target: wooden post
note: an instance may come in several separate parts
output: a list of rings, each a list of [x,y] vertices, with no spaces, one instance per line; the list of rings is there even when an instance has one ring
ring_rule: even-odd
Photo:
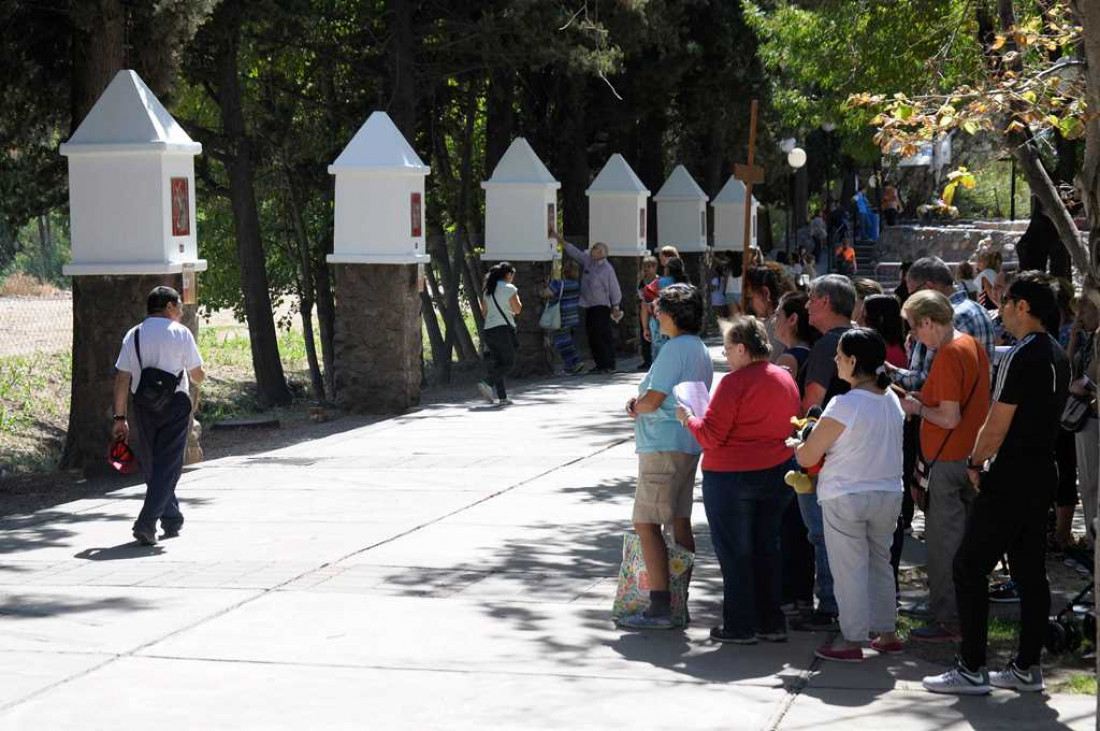
[[[748,303],[748,293],[747,278],[749,267],[753,185],[764,181],[764,168],[754,164],[758,101],[754,99],[751,104],[750,123],[747,164],[735,164],[734,169],[734,175],[745,184],[745,195],[742,276],[742,311],[747,311]]]

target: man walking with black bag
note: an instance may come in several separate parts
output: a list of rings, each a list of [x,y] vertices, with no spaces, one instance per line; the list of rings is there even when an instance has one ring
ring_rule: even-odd
[[[117,372],[114,389],[114,425],[111,433],[115,440],[126,439],[131,431],[126,408],[133,393],[135,425],[139,436],[138,457],[148,487],[143,506],[133,528],[133,536],[141,545],[156,545],[156,524],[160,519],[164,539],[178,536],[184,521],[175,494],[175,488],[182,470],[191,419],[190,381],[200,383],[204,378],[203,361],[191,331],[179,323],[183,311],[179,293],[170,287],[158,286],[151,291],[147,299],[147,318],[125,335],[115,367]]]

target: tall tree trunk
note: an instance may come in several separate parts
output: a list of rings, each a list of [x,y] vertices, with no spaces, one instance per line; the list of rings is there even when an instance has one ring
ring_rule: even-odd
[[[485,160],[484,168],[486,175],[490,174],[511,143],[515,125],[515,98],[516,76],[515,71],[509,68],[493,69],[490,75],[486,101]]]
[[[557,101],[557,120],[555,125],[558,135],[558,173],[562,183],[561,202],[564,226],[565,230],[579,234],[588,230],[588,199],[586,193],[590,180],[588,160],[587,128],[585,121],[585,101],[586,79],[578,73],[563,72],[562,94]]]
[[[122,0],[79,0],[70,4],[69,16],[72,27],[72,71],[70,93],[71,124],[70,131],[74,132],[113,78],[125,66],[125,13]]]
[[[260,404],[266,407],[289,404],[291,399],[279,355],[277,337],[270,296],[254,186],[254,164],[252,142],[245,126],[239,72],[239,44],[244,11],[243,0],[225,0],[216,12],[212,21],[218,29],[218,45],[215,56],[218,86],[218,99],[227,146],[226,160],[246,319],[249,327],[252,357]]]
[[[414,32],[414,19],[415,3],[411,0],[390,0],[387,4],[389,11],[388,26],[391,36],[388,64],[390,77],[389,82],[390,94],[388,113],[398,128],[411,144],[415,145],[416,131],[416,87],[415,66],[417,51],[417,39]]]
[[[297,193],[288,170],[284,166],[283,171],[289,212],[298,248],[301,285],[299,307],[303,328],[303,334],[314,400],[320,404],[326,402],[326,392],[317,352],[313,326],[312,313],[315,302],[314,276],[310,242],[302,215]]]
[[[1100,281],[1096,276],[1100,261],[1100,118],[1094,114],[1086,123],[1085,151],[1084,162],[1079,180],[1089,224],[1089,250],[1091,267],[1086,282],[1086,293],[1094,299],[1100,299]],[[1100,110],[1100,4],[1092,0],[1072,0],[1078,22],[1083,26],[1082,45],[1087,62],[1086,73],[1086,98],[1090,111]],[[1100,594],[1100,572],[1094,572],[1094,595]],[[1096,541],[1094,558],[1100,566],[1100,541]],[[1082,487],[1096,493],[1100,488],[1099,484]],[[1096,670],[1100,673],[1100,656],[1098,656]],[[1099,638],[1093,636],[1091,640],[1095,646]],[[1100,692],[1098,692],[1098,709],[1100,709]],[[1100,357],[1099,352],[1093,357]]]

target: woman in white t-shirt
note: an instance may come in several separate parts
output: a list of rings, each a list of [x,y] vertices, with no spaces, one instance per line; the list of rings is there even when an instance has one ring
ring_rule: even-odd
[[[492,267],[486,275],[483,294],[480,304],[484,322],[484,343],[491,357],[487,377],[478,383],[479,392],[488,403],[510,404],[504,380],[515,364],[517,347],[516,318],[522,310],[518,289],[514,284],[515,269],[509,262],[500,262]]]
[[[904,413],[897,397],[890,389],[884,365],[886,345],[879,333],[863,327],[847,331],[839,340],[836,359],[838,376],[850,385],[850,392],[832,398],[810,436],[796,451],[797,462],[808,468],[825,458],[817,483],[817,496],[823,512],[825,541],[834,580],[842,638],[830,646],[822,646],[814,653],[821,659],[853,662],[862,660],[862,646],[871,631],[878,635],[870,647],[880,653],[893,654],[904,649],[896,634],[896,602],[890,550],[902,502],[903,440]]]

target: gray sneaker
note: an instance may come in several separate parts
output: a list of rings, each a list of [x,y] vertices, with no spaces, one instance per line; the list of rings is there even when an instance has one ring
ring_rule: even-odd
[[[480,394],[484,400],[491,404],[496,403],[496,397],[492,387],[487,383],[483,381],[479,381],[477,385]]]
[[[616,623],[619,628],[633,630],[668,630],[674,627],[670,616],[648,616],[643,613],[638,613],[620,618]]]
[[[923,687],[927,690],[935,693],[961,695],[982,695],[989,694],[992,689],[989,680],[989,675],[985,671],[973,672],[966,669],[962,666],[961,662],[957,662],[955,667],[940,675],[925,677],[922,682]]]
[[[1045,688],[1042,672],[1040,666],[1036,664],[1024,670],[1019,669],[1013,660],[1003,671],[996,671],[989,673],[989,682],[992,687],[1015,690],[1021,692],[1042,692]]]

